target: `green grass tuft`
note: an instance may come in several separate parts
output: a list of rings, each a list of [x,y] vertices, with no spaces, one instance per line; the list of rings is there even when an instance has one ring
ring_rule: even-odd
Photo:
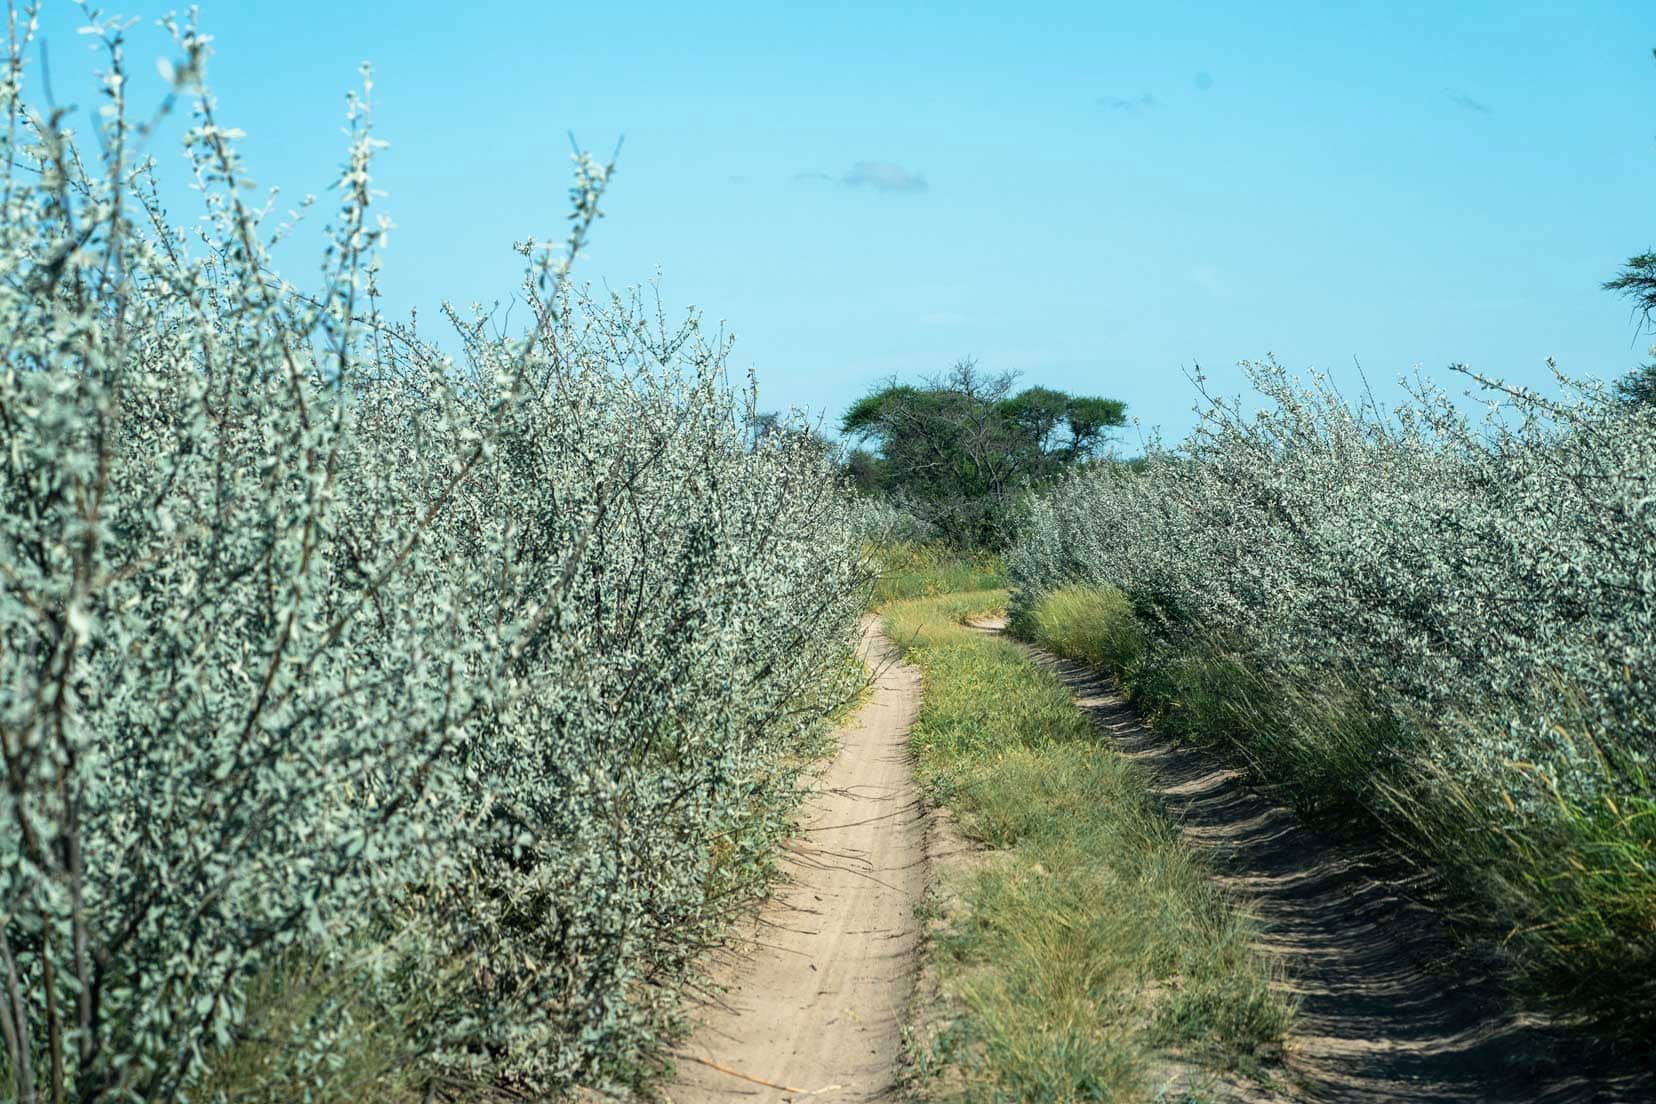
[[[1013,625],[1014,632],[1026,638],[1041,640],[1060,654],[1111,670],[1119,670],[1136,662],[1144,651],[1145,643],[1127,599],[1117,590],[1075,586],[1059,589],[1046,595],[1029,610],[1020,609]]]

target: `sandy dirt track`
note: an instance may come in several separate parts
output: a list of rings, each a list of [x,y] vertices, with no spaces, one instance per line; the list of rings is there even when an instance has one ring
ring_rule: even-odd
[[[676,1079],[660,1089],[673,1104],[740,1101],[866,1101],[894,1097],[904,1011],[914,983],[920,924],[915,909],[927,886],[923,811],[913,779],[906,739],[921,697],[919,672],[900,662],[872,616],[862,624],[861,652],[877,677],[872,696],[838,734],[839,750],[807,805],[800,832],[783,856],[789,877],[753,920],[738,926],[731,950],[717,961],[713,978],[725,991],[723,1001],[702,1008],[702,1023],[678,1051]]]

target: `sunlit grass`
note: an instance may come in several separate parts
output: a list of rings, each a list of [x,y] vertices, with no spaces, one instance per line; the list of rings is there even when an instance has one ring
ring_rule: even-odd
[[[954,1069],[958,1077],[937,1079],[922,1090],[972,1101],[1148,1100],[1170,1051],[1207,1068],[1254,1067],[1282,1037],[1291,1011],[1270,986],[1271,969],[1248,948],[1252,927],[1216,887],[1210,872],[1148,796],[1147,779],[1105,743],[1054,676],[1032,663],[1015,643],[966,628],[960,620],[1003,607],[1003,590],[895,603],[886,610],[886,629],[924,673],[924,700],[911,737],[921,783],[932,797],[951,806],[967,834],[1002,851],[998,859],[965,879],[961,916],[936,940],[948,985],[964,1012],[921,1064]]]
[[[1013,628],[1020,636],[1039,640],[1062,655],[1113,670],[1123,669],[1137,660],[1144,650],[1144,639],[1137,626],[1130,605],[1118,590],[1073,586],[1059,589],[1043,596],[1032,608],[1019,610]]]
[[[893,543],[871,549],[870,554],[878,569],[874,603],[881,605],[893,601],[1002,587],[1006,584],[1005,564],[1001,557],[992,553],[956,550],[940,544]]]

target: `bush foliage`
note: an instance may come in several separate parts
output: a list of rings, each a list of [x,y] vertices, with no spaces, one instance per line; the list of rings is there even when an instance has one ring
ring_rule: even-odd
[[[22,1099],[162,1100],[213,1095],[213,1065],[238,1048],[261,1048],[261,1092],[290,1100],[325,1082],[354,1033],[371,1035],[387,1069],[441,1090],[490,1082],[534,1091],[605,1079],[646,1058],[685,966],[762,868],[794,786],[786,755],[843,688],[847,635],[868,594],[829,460],[795,433],[745,440],[752,404],[722,385],[725,347],[631,295],[593,299],[568,281],[611,168],[577,156],[569,239],[556,251],[525,242],[527,331],[498,337],[489,318],[457,315],[459,356],[379,314],[376,275],[387,224],[376,213],[367,86],[351,101],[349,153],[334,190],[323,287],[306,293],[271,273],[272,220],[250,205],[234,139],[200,82],[207,39],[179,25],[175,97],[193,107],[186,142],[206,211],[194,230],[169,225],[124,94],[119,25],[98,30],[111,56],[97,158],[76,149],[56,112],[34,110],[22,97],[27,20],[13,37],[0,103],[0,428],[0,750],[0,1084]],[[326,979],[298,1014],[272,1018],[256,1002],[279,976]]]
[[[1268,780],[1283,784],[1303,803],[1381,823],[1414,856],[1444,873],[1468,923],[1493,924],[1512,965],[1541,992],[1628,1011],[1648,1027],[1656,965],[1656,746],[1656,417],[1599,385],[1560,381],[1566,397],[1557,402],[1481,380],[1501,400],[1486,420],[1471,420],[1448,394],[1423,386],[1397,411],[1346,403],[1324,379],[1300,382],[1271,362],[1248,366],[1262,412],[1210,399],[1195,434],[1178,449],[1153,448],[1142,469],[1102,468],[1076,477],[1032,504],[1029,527],[1008,560],[1026,628],[1074,622],[1076,585],[1100,589],[1093,632],[1073,630],[1078,649],[1109,661],[1166,725],[1195,738],[1232,740]]]

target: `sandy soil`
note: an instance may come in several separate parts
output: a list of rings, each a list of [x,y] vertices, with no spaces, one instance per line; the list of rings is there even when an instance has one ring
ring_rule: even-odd
[[[673,1104],[739,1101],[870,1101],[895,1095],[904,1010],[914,986],[919,935],[916,906],[927,888],[924,816],[911,772],[906,738],[920,699],[920,674],[901,662],[872,617],[862,625],[862,653],[877,677],[872,696],[839,734],[840,749],[808,803],[800,834],[787,848],[788,879],[751,922],[737,930],[731,951],[717,960],[714,975],[725,999],[702,1010],[702,1023],[677,1053],[678,1078],[660,1089]]]
[[[1419,901],[1418,889],[1395,856],[1355,848],[1308,828],[1295,814],[1258,792],[1219,754],[1172,744],[1139,723],[1114,686],[1091,669],[1030,648],[1031,654],[1055,671],[1118,747],[1147,770],[1189,839],[1211,850],[1222,878],[1264,923],[1263,949],[1282,960],[1300,1011],[1286,1050],[1288,1068],[1306,1099],[1337,1102],[1464,1101],[1546,1104],[1656,1100],[1645,1070],[1608,1068],[1589,1055],[1591,1040],[1578,1028],[1513,1014],[1498,983],[1459,953],[1438,915]]]

